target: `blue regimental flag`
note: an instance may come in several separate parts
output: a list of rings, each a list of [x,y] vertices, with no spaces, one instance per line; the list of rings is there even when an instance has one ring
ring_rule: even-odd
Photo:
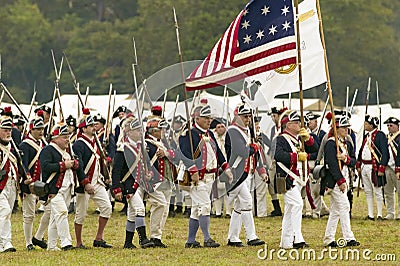
[[[232,23],[214,47],[207,57],[189,76],[186,81],[186,87],[188,91],[205,89],[227,84],[241,79],[284,66],[296,63],[297,50],[296,43],[293,0],[254,0],[249,2]]]

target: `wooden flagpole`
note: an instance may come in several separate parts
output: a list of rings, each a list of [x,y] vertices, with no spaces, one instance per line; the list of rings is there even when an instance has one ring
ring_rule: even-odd
[[[321,36],[321,42],[323,47],[324,53],[324,58],[326,75],[327,83],[327,88],[329,99],[330,107],[332,114],[332,125],[335,142],[336,146],[337,154],[339,154],[339,146],[337,132],[336,122],[335,118],[333,101],[332,90],[330,81],[330,77],[328,63],[327,57],[326,48],[324,37],[324,33],[323,29],[321,13],[320,8],[319,0],[316,0],[317,9],[318,15],[320,32]],[[338,160],[339,167],[341,170],[341,164],[340,160]]]
[[[302,77],[302,71],[301,58],[300,37],[300,26],[299,15],[298,0],[295,0],[296,15],[295,19],[296,21],[297,43],[297,61],[299,80],[299,90],[300,110],[301,128],[305,128],[304,121],[304,113],[303,98]],[[305,168],[306,164],[303,160],[302,165],[302,180],[305,181],[306,177],[306,173]],[[302,140],[301,151],[304,152],[305,150],[305,146],[303,138]]]

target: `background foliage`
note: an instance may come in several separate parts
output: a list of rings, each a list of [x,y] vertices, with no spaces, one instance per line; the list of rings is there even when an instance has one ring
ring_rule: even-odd
[[[180,26],[181,42],[184,60],[197,60],[205,57],[233,19],[244,6],[248,0],[219,1],[215,0],[200,1],[178,0],[121,0],[117,1],[103,0],[0,0],[0,52],[2,56],[2,79],[14,93],[17,100],[29,103],[35,81],[38,89],[38,101],[47,101],[51,99],[54,73],[50,50],[54,49],[58,63],[64,50],[67,54],[81,87],[91,86],[90,94],[106,94],[111,81],[119,93],[132,93],[131,65],[133,61],[132,36],[136,39],[140,74],[140,78],[146,77],[163,68],[179,62],[172,11],[172,6],[176,8]],[[346,86],[362,89],[357,101],[360,105],[364,100],[368,76],[372,77],[374,90],[375,80],[379,81],[381,102],[395,103],[400,93],[397,89],[400,79],[397,67],[400,57],[400,44],[399,40],[400,24],[400,2],[383,0],[320,0],[331,79],[335,100],[339,104],[344,104]],[[62,93],[73,93],[72,81],[65,65],[61,81]],[[323,93],[313,92],[310,96],[324,98]],[[371,94],[370,102],[375,103],[375,94]],[[171,92],[170,99],[176,98]]]

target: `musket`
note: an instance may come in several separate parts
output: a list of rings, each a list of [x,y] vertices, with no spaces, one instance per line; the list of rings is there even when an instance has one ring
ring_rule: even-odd
[[[54,123],[54,122],[55,102],[56,98],[57,89],[59,89],[59,83],[61,75],[63,63],[63,58],[62,56],[60,66],[58,69],[56,63],[53,49],[51,49],[51,53],[53,62],[53,65],[55,73],[55,80],[54,84],[55,84],[53,95],[53,102],[49,119],[49,122],[47,134],[47,139],[49,143],[50,141],[50,133]]]
[[[89,86],[87,86],[85,96],[84,106],[87,106],[88,99],[90,88],[89,90]]]
[[[349,86],[347,86],[346,89],[346,106],[345,109],[347,113],[348,110],[348,106],[349,92]]]
[[[36,86],[34,86],[34,92],[31,99],[30,107],[28,115],[28,119],[31,115],[31,114],[35,100],[36,100],[36,96],[37,92],[36,90]],[[24,126],[21,137],[21,141],[23,139],[26,134],[28,125],[28,123],[25,123]]]
[[[96,131],[94,134],[94,138],[97,146],[100,152],[100,158],[102,163],[101,164],[105,181],[108,185],[111,179],[111,176],[109,170],[107,166],[107,162],[105,153],[101,144],[99,140]],[[74,74],[72,70],[72,68],[64,51],[64,56],[65,58],[70,71],[71,76],[73,80],[74,87],[77,93],[79,101],[81,104],[84,109],[85,107],[84,102],[79,90],[79,83],[78,83]]]
[[[25,181],[23,180],[27,180],[28,175],[22,161],[21,152],[18,147],[15,143],[12,137],[10,141],[12,149],[14,149],[15,153],[14,153],[16,157],[17,161],[18,168],[18,172],[20,175],[19,183],[21,183]]]
[[[171,121],[171,125],[169,129],[168,136],[168,144],[170,145],[172,141],[173,137],[173,132],[174,134],[173,129],[174,131],[173,127],[175,120],[176,112],[179,100],[179,94],[177,94],[174,108],[173,115]]]
[[[166,88],[165,90],[163,104],[162,113],[161,117],[164,117],[166,105],[166,103],[168,91]]]
[[[329,96],[328,94],[327,99],[324,106],[322,117],[318,130],[316,134],[318,136],[319,136],[319,132],[320,133],[323,122],[323,117],[324,119],[327,109],[327,108],[329,101]]]
[[[105,129],[103,140],[103,145],[106,146],[108,141],[108,139],[110,132],[110,128],[109,126],[111,122],[110,120],[111,114],[111,106],[112,88],[112,83],[110,83],[109,92],[109,96],[108,105],[107,114],[106,123],[104,127]]]
[[[350,112],[351,115],[354,106],[358,91],[358,89],[356,89],[354,94],[352,102],[350,108],[349,112]]]
[[[176,35],[180,64],[182,81],[184,85],[184,98],[185,108],[187,120],[187,127],[190,145],[191,154],[194,161],[195,158],[194,153],[193,143],[193,139],[191,129],[190,115],[187,100],[188,100],[187,96],[186,85],[186,81],[184,73],[183,62],[183,58],[180,44],[179,29],[175,8],[173,7],[174,22],[175,24]],[[194,104],[194,99],[193,102]]]
[[[379,98],[379,92],[378,81],[376,81],[376,89],[377,101],[377,105],[379,114],[378,118],[379,116],[379,130],[381,130],[381,110]]]
[[[136,97],[136,102],[138,118],[140,124],[142,125],[143,123],[141,110],[139,100],[139,96],[137,83],[135,67],[138,63],[137,59],[137,55],[135,41],[134,36],[132,39],[133,43],[134,55],[134,61],[132,64],[132,72]],[[143,158],[145,158],[146,152],[145,146],[144,131],[143,126],[141,126],[140,129],[142,134],[141,135],[141,139],[142,145],[140,145]],[[147,164],[148,163],[143,164],[145,171],[146,175],[148,173]]]
[[[0,98],[0,104],[1,106],[4,96],[4,90],[2,90]]]
[[[27,117],[26,116],[23,112],[21,108],[10,92],[2,82],[0,82],[0,86],[1,86],[3,90],[7,95],[19,111],[24,119],[25,119],[26,123],[28,123],[29,122]]]
[[[368,110],[369,99],[370,89],[371,77],[369,77],[368,82],[368,84],[366,94],[365,114],[364,118],[367,114]],[[359,172],[359,174],[357,188],[357,197],[359,197],[360,190],[361,184],[361,176]],[[365,129],[364,127],[363,134],[363,141],[364,141],[366,136],[365,133]]]
[[[376,81],[376,87],[377,101],[377,105],[379,114],[378,118],[379,116],[379,130],[381,130],[381,111],[379,99],[379,92],[378,81]],[[385,195],[384,188],[384,186],[382,186],[382,190],[383,202],[386,207]]]

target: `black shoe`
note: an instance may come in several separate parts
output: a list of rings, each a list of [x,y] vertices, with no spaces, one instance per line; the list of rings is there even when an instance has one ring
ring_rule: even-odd
[[[241,242],[231,242],[229,239],[228,241],[228,245],[227,243],[228,246],[239,247],[244,247],[243,243]]]
[[[265,243],[266,242],[257,238],[252,240],[251,240],[247,242],[247,245],[251,246],[255,246],[264,245]]]
[[[151,238],[151,240],[154,244],[154,247],[167,248],[167,244],[166,246],[164,243],[162,243],[160,239],[155,238]]]
[[[326,244],[326,247],[331,247],[335,248],[338,247],[337,242],[335,241],[330,242],[327,246]]]
[[[294,243],[293,246],[294,249],[297,249],[306,248],[310,246],[304,242],[299,242],[301,243]]]
[[[96,247],[108,248],[112,248],[112,245],[107,244],[105,240],[101,239],[102,240],[94,240],[93,242],[93,246]]]
[[[144,249],[147,248],[153,247],[155,246],[154,242],[148,239],[145,239],[139,243],[142,249],[143,247]]]
[[[226,214],[225,217],[225,218],[229,218],[230,220],[231,216],[230,214]]]
[[[213,248],[219,247],[221,245],[217,243],[211,238],[209,239],[208,240],[204,242],[204,247]]]
[[[175,213],[178,214],[182,214],[183,213],[183,209],[181,205],[178,205],[175,210]]]
[[[125,243],[123,247],[125,249],[133,249],[137,248],[134,244],[130,243]]]
[[[202,247],[199,242],[196,241],[192,243],[187,243],[185,244],[185,248],[202,248]]]
[[[100,210],[96,209],[94,212],[94,214],[100,214]]]
[[[365,217],[364,220],[370,220],[374,221],[376,219],[374,217],[370,217],[369,215]]]
[[[33,245],[38,246],[43,249],[47,249],[47,243],[43,240],[39,240],[34,237],[33,236],[32,241]]]
[[[14,247],[10,247],[10,248],[3,250],[3,252],[16,252],[16,249]]]
[[[383,221],[384,219],[383,220],[382,216],[378,216],[377,219],[379,221]]]
[[[34,244],[30,244],[26,247],[27,251],[31,251],[35,250],[34,246],[32,245]]]
[[[215,215],[215,218],[222,218],[222,214],[218,215]]]
[[[85,245],[81,244],[80,245],[75,247],[77,249],[87,249],[87,247]]]
[[[359,242],[355,240],[350,240],[349,242],[348,240],[346,246],[360,246],[360,242]]]
[[[176,215],[175,211],[171,210],[170,210],[168,214],[169,215],[167,216],[172,218],[176,216]]]
[[[66,245],[68,246],[65,246],[61,248],[63,251],[73,250],[76,248],[71,245]]]
[[[282,212],[280,211],[274,210],[267,216],[272,217],[282,216]]]

